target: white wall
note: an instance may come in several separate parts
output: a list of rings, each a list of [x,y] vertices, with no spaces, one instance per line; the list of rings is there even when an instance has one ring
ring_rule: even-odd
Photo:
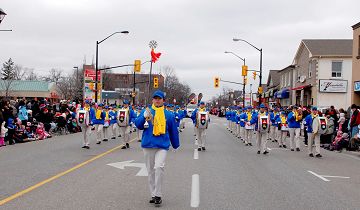
[[[316,105],[320,107],[328,107],[334,105],[336,109],[342,108],[346,109],[347,107],[351,105],[351,93],[352,69],[352,58],[320,58],[318,64],[318,68],[316,86],[317,96]],[[347,93],[319,93],[319,79],[339,79],[348,81]],[[342,78],[332,78],[332,61],[343,61],[342,72]]]

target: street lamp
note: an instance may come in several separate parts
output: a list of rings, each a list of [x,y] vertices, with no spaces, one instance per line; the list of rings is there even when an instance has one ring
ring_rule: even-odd
[[[233,41],[241,41],[246,43],[254,48],[260,52],[260,68],[259,83],[259,89],[262,85],[262,48],[260,49],[255,46],[247,41],[243,39],[241,39],[233,38]],[[258,90],[259,104],[261,103],[261,95]]]
[[[243,61],[243,65],[245,66],[246,65],[245,58],[243,58],[234,53],[229,51],[226,51],[223,53],[228,54],[232,54],[237,57]],[[246,86],[245,81],[245,76],[242,77],[244,78],[243,85],[243,107],[245,107],[245,84]]]
[[[124,34],[128,34],[130,32],[128,31],[119,31],[115,32],[105,38],[104,39],[100,41],[96,41],[96,70],[95,74],[96,72],[95,79],[95,102],[97,102],[98,98],[98,70],[99,72],[98,67],[98,45],[107,39],[116,34],[120,33]]]
[[[6,15],[7,15],[0,7],[0,24],[2,22],[5,16]]]

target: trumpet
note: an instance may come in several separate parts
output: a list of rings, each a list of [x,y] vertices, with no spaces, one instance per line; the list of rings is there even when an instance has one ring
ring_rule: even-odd
[[[153,117],[149,108],[147,106],[146,110],[150,115],[145,118],[146,121],[151,121]]]

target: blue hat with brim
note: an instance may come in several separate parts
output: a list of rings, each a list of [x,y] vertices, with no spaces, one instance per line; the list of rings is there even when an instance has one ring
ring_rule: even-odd
[[[165,97],[165,96],[164,92],[163,92],[159,90],[158,90],[154,92],[152,98],[159,97],[162,99],[166,98]]]
[[[262,105],[261,103],[260,108],[266,108],[266,107],[263,103]]]
[[[200,105],[204,105],[205,103],[206,102],[202,101],[201,100]]]
[[[313,106],[312,109],[313,111],[317,111],[319,109],[315,106]]]
[[[123,103],[124,104],[128,104],[131,103],[127,100],[124,100]]]

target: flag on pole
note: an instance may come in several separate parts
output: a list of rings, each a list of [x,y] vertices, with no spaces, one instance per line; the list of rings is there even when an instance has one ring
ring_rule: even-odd
[[[151,61],[154,63],[160,58],[161,54],[162,53],[155,53],[153,48],[151,51]]]

